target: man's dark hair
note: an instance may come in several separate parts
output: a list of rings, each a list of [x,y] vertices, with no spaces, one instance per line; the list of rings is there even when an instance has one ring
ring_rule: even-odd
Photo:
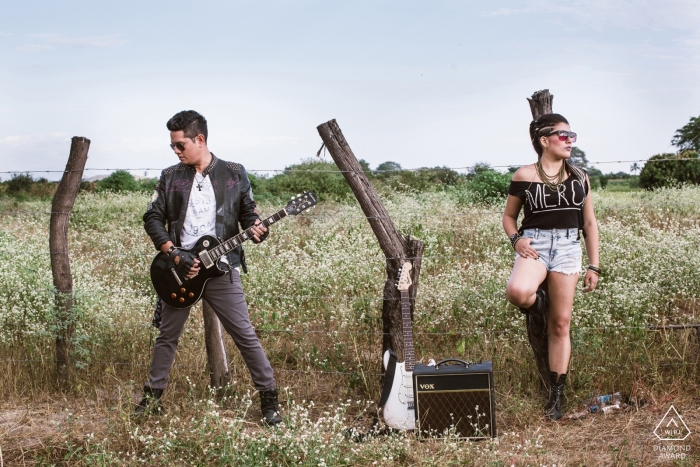
[[[183,131],[185,137],[193,139],[199,134],[203,134],[206,143],[208,136],[208,132],[206,119],[202,115],[195,111],[191,110],[185,110],[174,115],[167,123],[168,130],[173,131]]]

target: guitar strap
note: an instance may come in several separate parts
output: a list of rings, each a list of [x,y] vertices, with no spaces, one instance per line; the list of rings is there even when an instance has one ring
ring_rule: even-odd
[[[397,359],[396,354],[391,350],[389,350],[390,356],[386,372],[384,376],[384,383],[380,400],[378,406],[379,408],[383,408],[388,400],[390,393],[395,374]]]
[[[216,162],[219,167],[215,166],[216,174],[216,185],[215,189],[216,209],[216,225],[215,225],[217,237],[221,242],[225,235],[225,225],[224,218],[226,195],[226,183],[227,167],[224,161],[219,158]],[[232,269],[229,263],[223,263],[228,266],[230,274]],[[232,274],[229,280],[233,281]]]
[[[224,239],[224,221],[225,199],[226,177],[226,172],[227,172],[225,163],[220,158],[216,162],[219,167],[215,167],[216,171],[216,187],[215,191],[216,207],[216,234],[219,239]]]

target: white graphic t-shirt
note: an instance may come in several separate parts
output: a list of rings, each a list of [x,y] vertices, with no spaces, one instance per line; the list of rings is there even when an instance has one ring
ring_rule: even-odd
[[[208,174],[202,181],[201,174],[196,174],[192,187],[181,236],[181,244],[182,248],[189,249],[195,245],[198,239],[205,235],[210,235],[216,237],[216,206],[215,193]],[[225,256],[220,259],[225,262],[228,262]]]

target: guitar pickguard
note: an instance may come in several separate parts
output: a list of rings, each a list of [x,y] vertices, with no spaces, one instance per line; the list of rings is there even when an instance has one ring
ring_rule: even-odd
[[[382,411],[383,417],[387,425],[392,428],[406,430],[411,430],[415,428],[415,419],[414,402],[412,378],[412,372],[406,370],[405,363],[397,363],[391,388],[388,399]],[[385,352],[385,361],[387,361],[387,355],[389,351]]]

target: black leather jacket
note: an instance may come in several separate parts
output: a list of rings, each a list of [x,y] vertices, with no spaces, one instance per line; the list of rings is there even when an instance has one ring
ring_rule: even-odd
[[[191,166],[180,163],[163,170],[160,178],[146,212],[143,216],[144,227],[157,250],[170,239],[176,246],[180,246],[181,234],[196,170]],[[248,176],[242,165],[217,159],[212,153],[212,160],[201,175],[209,175],[216,197],[216,233],[220,240],[225,241],[239,233],[239,224],[244,229],[250,228],[259,217]],[[246,271],[245,260],[242,247],[239,247],[226,254],[231,267],[241,266]],[[267,237],[266,233],[261,241]]]

